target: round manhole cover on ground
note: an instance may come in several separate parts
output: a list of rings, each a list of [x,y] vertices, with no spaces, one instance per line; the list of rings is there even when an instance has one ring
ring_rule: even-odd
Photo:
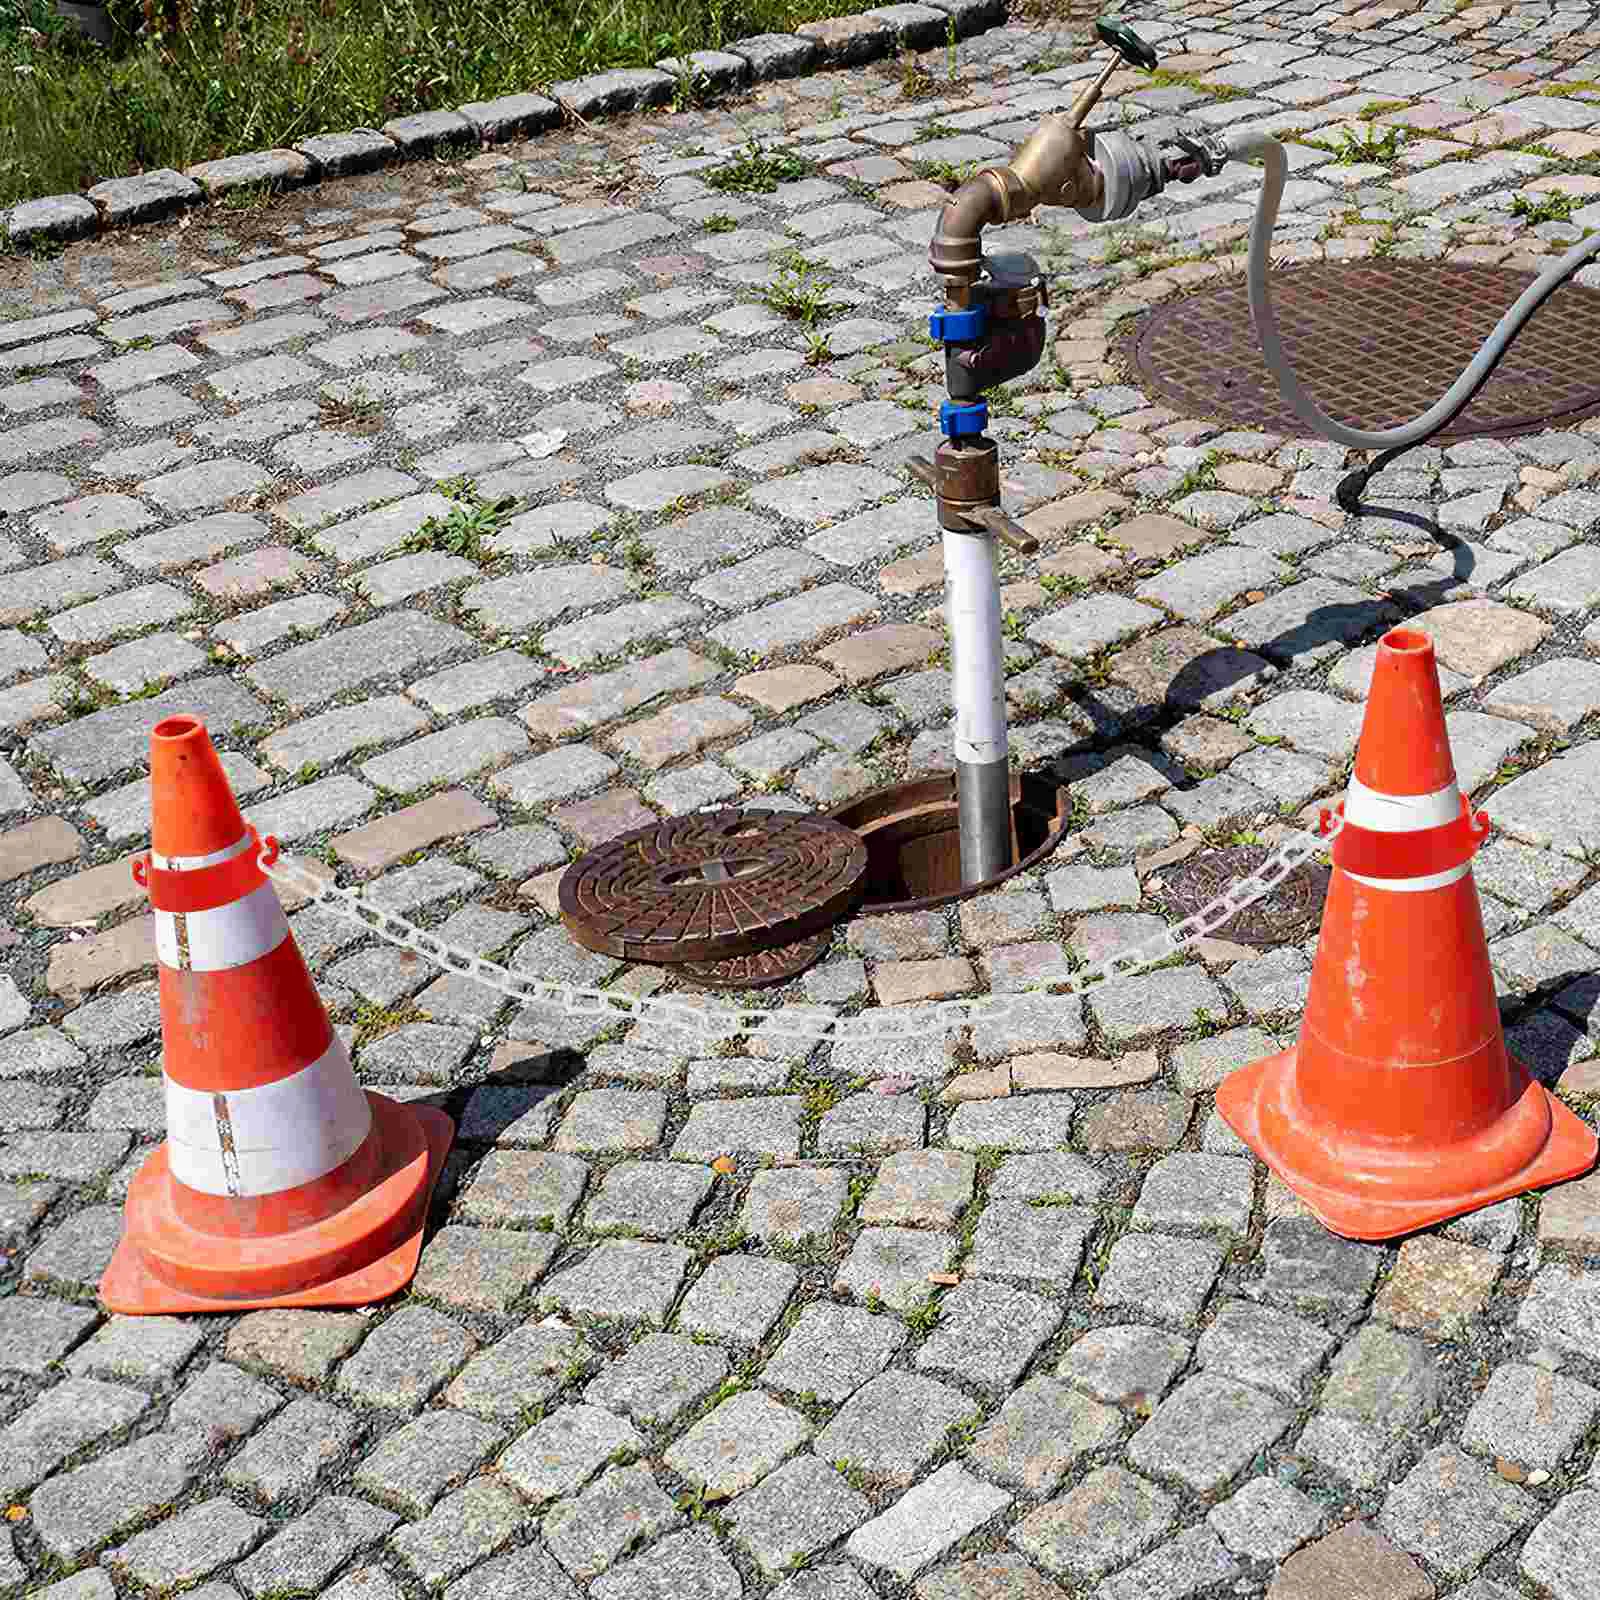
[[[702,988],[723,991],[751,990],[774,986],[791,980],[821,959],[831,945],[833,932],[829,929],[795,943],[757,951],[716,962],[687,962],[680,969],[683,975]]]
[[[751,808],[692,814],[629,832],[597,848],[567,869],[559,885],[560,914],[570,936],[583,947],[629,960],[659,963],[717,962],[795,943],[826,929],[854,906],[864,886],[867,849],[854,831],[828,818]]]
[[[1233,943],[1262,948],[1303,941],[1319,925],[1331,875],[1328,869],[1307,861],[1289,873],[1270,893],[1217,930],[1217,937]],[[1265,846],[1237,846],[1200,854],[1163,875],[1166,883],[1161,897],[1179,916],[1188,916],[1219,896],[1239,879],[1257,870],[1272,853]]]
[[[1409,421],[1435,403],[1461,372],[1500,318],[1534,280],[1533,274],[1499,267],[1373,260],[1296,266],[1271,274],[1272,301],[1285,350],[1302,384],[1325,412],[1348,425],[1378,430]],[[1120,347],[1140,389],[1189,416],[1301,438],[1311,431],[1282,398],[1259,350],[1243,275],[1165,304],[1138,319]],[[1568,284],[1557,290],[1524,327],[1479,393],[1439,439],[1534,433],[1600,413],[1600,291]]]

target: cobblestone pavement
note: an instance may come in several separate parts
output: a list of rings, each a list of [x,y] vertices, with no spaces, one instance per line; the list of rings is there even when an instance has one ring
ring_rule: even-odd
[[[1268,1593],[1278,1600],[1594,1600],[1600,1560],[1600,1181],[1592,1179],[1382,1248],[1333,1239],[1232,1139],[1211,1107],[1220,1075],[1294,1035],[1311,949],[1205,945],[1201,958],[928,1044],[864,1058],[754,1038],[707,1054],[652,1028],[604,1036],[436,974],[307,908],[292,923],[369,1083],[448,1107],[460,1125],[414,1290],[366,1312],[107,1321],[93,1302],[129,1178],[163,1130],[152,934],[126,865],[145,833],[147,730],[171,709],[204,714],[253,821],[460,943],[540,973],[649,989],[662,976],[576,951],[553,919],[552,888],[569,857],[627,825],[742,795],[817,806],[947,758],[948,689],[930,502],[902,468],[939,399],[924,256],[944,167],[1004,153],[1089,70],[1068,34],[1003,27],[925,57],[920,80],[891,67],[823,72],[729,102],[351,178],[252,209],[198,211],[5,269],[0,444],[0,941],[0,1594],[386,1597],[861,1600],[1171,1600]],[[1415,452],[1376,487],[1393,516],[1347,521],[1329,505],[1342,451],[1194,422],[1150,404],[1106,355],[1118,319],[1236,266],[1255,177],[1244,169],[1144,208],[1136,234],[1049,213],[1009,237],[1050,260],[1057,288],[1054,360],[998,409],[1009,500],[1046,546],[1006,569],[1017,751],[1072,783],[1078,827],[1047,867],[952,912],[851,922],[825,963],[771,1002],[852,1008],[1037,984],[1151,926],[1170,866],[1339,792],[1378,630],[1408,615],[1438,640],[1459,772],[1500,827],[1477,868],[1513,1046],[1591,1118],[1596,1098],[1600,644],[1600,427]],[[1406,137],[1359,165],[1298,142],[1283,253],[1529,263],[1600,218],[1600,35],[1587,8],[1260,4],[1175,10],[1145,27],[1174,77],[1119,105],[1324,136],[1375,104]],[[815,170],[761,193],[707,187],[750,136],[783,137]],[[801,302],[832,276],[814,332],[762,297]],[[1575,197],[1570,222],[1518,214],[1555,196]]]

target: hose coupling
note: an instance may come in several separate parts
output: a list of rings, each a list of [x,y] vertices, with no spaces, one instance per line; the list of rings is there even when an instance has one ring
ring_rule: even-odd
[[[1205,127],[1180,127],[1168,137],[1167,143],[1175,146],[1178,153],[1165,158],[1166,176],[1168,181],[1192,182],[1201,176],[1210,177],[1218,176],[1231,158],[1223,139]]]

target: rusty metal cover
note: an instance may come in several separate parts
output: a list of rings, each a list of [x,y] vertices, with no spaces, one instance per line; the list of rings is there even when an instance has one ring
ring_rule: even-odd
[[[1385,260],[1309,264],[1272,272],[1272,301],[1287,354],[1300,380],[1323,410],[1348,425],[1377,430],[1409,421],[1437,401],[1535,275],[1500,267]],[[1286,406],[1260,354],[1242,274],[1164,304],[1138,319],[1118,347],[1135,383],[1149,396],[1191,417],[1302,438],[1312,430]],[[1563,427],[1600,412],[1600,291],[1570,284],[1558,289],[1534,315],[1464,412],[1437,437],[1512,436]]]
[[[583,947],[629,960],[655,963],[716,962],[796,943],[831,926],[850,911],[862,893],[867,865],[866,848],[854,830],[823,817],[753,808],[733,808],[675,818],[618,836],[571,865],[559,885],[560,914],[570,936]]]
[[[1303,941],[1320,923],[1331,875],[1329,869],[1308,861],[1290,872],[1266,897],[1255,902],[1217,932],[1218,939],[1261,949]],[[1256,871],[1272,854],[1267,847],[1246,845],[1204,852],[1162,875],[1166,883],[1160,898],[1180,916],[1187,916],[1220,895],[1238,879]]]
[[[716,962],[687,962],[681,968],[681,973],[699,987],[721,991],[752,990],[775,986],[789,981],[812,966],[826,953],[832,942],[832,930],[825,930],[795,943],[758,951]]]

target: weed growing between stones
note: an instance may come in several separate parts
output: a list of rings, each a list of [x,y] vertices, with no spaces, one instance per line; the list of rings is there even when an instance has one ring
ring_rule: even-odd
[[[792,253],[781,260],[778,278],[758,291],[760,298],[773,310],[810,328],[843,308],[825,299],[834,281],[797,253]]]
[[[729,163],[698,175],[708,186],[722,193],[773,193],[779,184],[803,179],[816,170],[810,161],[791,153],[763,151],[753,138]]]
[[[443,480],[437,487],[453,504],[444,517],[430,516],[403,542],[402,549],[408,552],[443,551],[481,564],[491,558],[483,543],[505,526],[517,504],[515,496],[505,496],[491,502],[480,499],[473,481],[463,478]]]
[[[1520,193],[1512,197],[1511,214],[1534,224],[1553,221],[1566,221],[1570,219],[1576,204],[1575,197],[1569,194],[1556,192],[1534,194]]]

